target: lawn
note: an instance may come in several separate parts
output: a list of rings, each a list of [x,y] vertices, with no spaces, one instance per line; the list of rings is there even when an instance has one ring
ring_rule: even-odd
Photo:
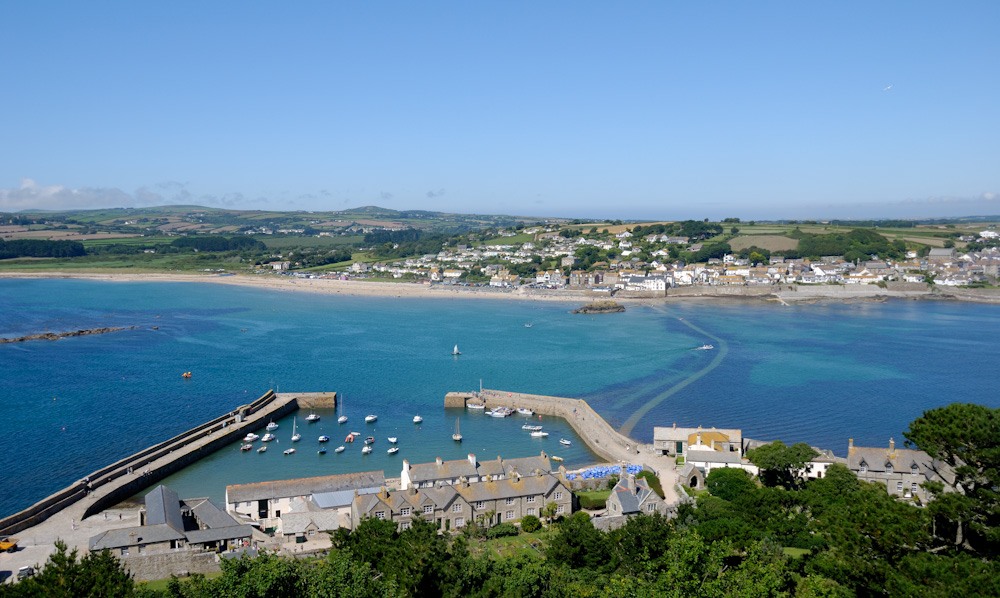
[[[533,556],[542,556],[549,534],[554,533],[544,529],[529,534],[523,533],[517,536],[499,538],[487,540],[470,539],[469,548],[471,553],[476,554],[488,553],[493,558],[512,556],[520,554],[527,554]]]
[[[600,509],[605,508],[607,499],[610,495],[611,491],[609,488],[595,491],[579,491],[575,493],[579,500],[581,509]]]

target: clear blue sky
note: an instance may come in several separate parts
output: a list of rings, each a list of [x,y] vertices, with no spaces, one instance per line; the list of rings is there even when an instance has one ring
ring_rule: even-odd
[[[914,217],[1000,213],[1000,2],[330,2],[42,2],[0,3],[0,210],[188,203],[256,209],[338,209],[367,205],[404,209],[630,219]]]

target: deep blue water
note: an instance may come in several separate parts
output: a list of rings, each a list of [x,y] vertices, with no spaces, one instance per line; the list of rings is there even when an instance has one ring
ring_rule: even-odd
[[[1000,398],[990,390],[999,356],[1000,306],[938,302],[834,303],[785,307],[758,303],[693,303],[631,308],[626,313],[593,317],[567,314],[572,305],[558,303],[328,296],[206,284],[101,282],[64,280],[0,280],[0,337],[108,326],[140,326],[137,330],[59,340],[0,345],[0,420],[6,428],[0,462],[6,483],[0,495],[0,516],[19,510],[101,466],[170,437],[275,388],[281,391],[339,391],[351,422],[339,427],[330,412],[316,425],[298,421],[305,437],[294,457],[280,455],[291,433],[291,418],[280,422],[279,443],[262,455],[223,450],[167,480],[182,495],[223,496],[225,484],[378,469],[397,477],[404,457],[412,463],[461,458],[474,451],[480,459],[526,456],[544,450],[564,457],[568,467],[597,460],[580,441],[567,450],[556,443],[560,435],[578,440],[560,420],[544,422],[553,433],[547,440],[529,439],[516,422],[443,410],[445,392],[485,387],[584,398],[614,426],[631,426],[631,436],[649,442],[653,425],[739,427],[751,438],[806,442],[844,454],[849,436],[860,445],[884,445],[924,410],[959,400],[1000,406]],[[349,428],[374,434],[378,440],[374,454],[363,458],[357,444],[338,456],[332,453]],[[330,453],[318,457],[314,438],[320,433],[331,435]],[[459,415],[465,442],[456,445],[449,437]],[[389,434],[400,438],[400,454],[385,454]],[[367,412],[380,415],[374,427],[362,423]],[[420,427],[410,423],[416,412],[426,419]],[[449,354],[457,342],[464,354],[456,359]],[[692,350],[706,342],[716,345],[713,351]]]

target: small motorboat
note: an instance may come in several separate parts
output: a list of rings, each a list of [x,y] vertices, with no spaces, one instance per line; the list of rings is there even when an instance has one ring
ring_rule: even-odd
[[[336,448],[334,452],[336,453],[340,453],[344,451],[345,450],[345,446],[340,446]]]
[[[389,443],[396,444],[398,441],[397,437],[393,436],[394,437],[388,437],[387,439]]]
[[[517,413],[524,415],[530,416],[534,415],[534,414],[533,410],[526,408],[517,408]]]
[[[327,450],[325,446],[321,446],[319,450],[317,451],[319,455],[320,454],[324,454],[328,451]]]
[[[348,421],[348,417],[345,415],[341,415],[338,419],[338,424],[343,424],[347,422]]]
[[[310,413],[305,419],[307,420],[305,421],[312,423],[320,420],[321,418],[322,417],[314,413]]]
[[[564,438],[559,439],[559,443],[565,446],[569,446],[571,445],[571,441]]]
[[[485,410],[485,404],[479,403],[467,403],[465,408],[472,410]]]
[[[418,424],[423,422],[423,418],[419,415],[415,415],[413,418],[413,423]]]
[[[530,434],[531,437],[536,438],[543,438],[548,436],[549,434],[548,432],[540,431],[532,431]]]
[[[527,328],[531,328],[532,326],[533,325],[529,322],[530,323],[526,323],[523,325]]]
[[[373,450],[373,448],[369,445],[367,445],[363,447],[362,452],[364,454],[370,454]]]
[[[241,445],[240,449],[245,452],[253,449],[253,445],[248,443]]]
[[[695,349],[698,350],[710,350],[714,349],[714,346],[710,344],[705,344]]]
[[[273,431],[277,429],[278,429],[279,425],[272,421],[271,422],[267,424],[266,429],[268,431]]]
[[[365,438],[364,442],[366,445],[370,445],[374,443],[375,440],[374,437],[370,436]]]
[[[525,424],[523,425],[522,426],[522,430],[531,431],[537,431],[542,430],[543,426],[539,425],[535,425]]]
[[[553,455],[552,457],[551,455],[551,459],[558,462],[562,462],[564,458]]]
[[[377,421],[378,417],[377,415],[372,414],[365,416],[365,422],[368,423],[372,423],[376,421]]]
[[[345,442],[353,442],[355,437],[351,434],[348,434],[345,438]]]
[[[319,435],[318,441],[322,443],[329,441],[329,437],[325,435],[321,435],[320,437]]]
[[[387,450],[387,454],[391,455],[395,454],[399,451],[398,447],[393,446]]]
[[[360,432],[356,432],[352,431],[351,433],[350,431],[350,435],[354,437],[358,437],[360,436]]]
[[[261,437],[253,432],[249,433],[244,437],[244,441],[250,443],[248,442],[253,442],[259,439]]]
[[[257,449],[257,452],[260,453],[266,452],[267,448],[266,444],[265,446],[262,446]]]
[[[274,435],[270,433],[267,433],[261,438],[262,442],[269,442],[275,439]]]
[[[285,455],[295,454],[296,450],[295,448],[289,448],[291,449],[287,449],[282,453]]]

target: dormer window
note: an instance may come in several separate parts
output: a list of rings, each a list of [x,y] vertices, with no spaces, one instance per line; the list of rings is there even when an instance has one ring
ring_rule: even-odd
[[[894,473],[893,467],[892,463],[886,462],[885,467],[886,474],[891,475]]]
[[[859,468],[859,472],[863,474],[867,474],[868,468],[867,463],[863,460],[860,464]]]
[[[912,475],[916,475],[919,473],[919,469],[917,464],[912,464],[910,469]]]

